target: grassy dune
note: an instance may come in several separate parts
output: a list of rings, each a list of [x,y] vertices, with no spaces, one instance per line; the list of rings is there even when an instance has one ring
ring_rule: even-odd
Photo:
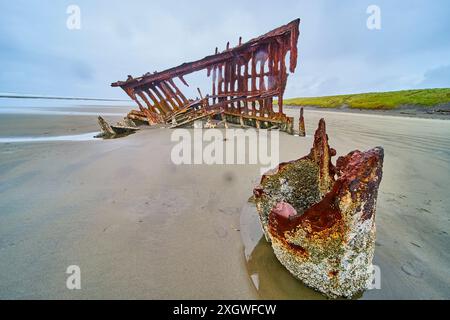
[[[444,103],[450,103],[450,88],[444,88],[440,89],[431,89],[409,90],[385,92],[354,94],[330,96],[318,97],[311,97],[287,99],[284,100],[284,105],[301,106],[313,106],[327,108],[338,108],[344,106],[351,108],[364,109],[394,109],[404,105],[428,107]]]

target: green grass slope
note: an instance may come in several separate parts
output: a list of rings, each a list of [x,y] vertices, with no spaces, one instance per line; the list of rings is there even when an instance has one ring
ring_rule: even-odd
[[[284,105],[299,106],[312,106],[328,108],[336,108],[346,106],[350,108],[367,109],[394,109],[404,105],[429,107],[444,103],[450,103],[450,88],[440,88],[438,89],[430,89],[408,90],[385,92],[341,95],[318,97],[311,97],[287,99],[284,100]]]

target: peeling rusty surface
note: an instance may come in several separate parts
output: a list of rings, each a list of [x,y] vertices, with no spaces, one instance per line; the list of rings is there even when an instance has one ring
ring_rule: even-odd
[[[254,189],[254,196],[263,229],[267,240],[271,241],[275,254],[282,264],[295,276],[308,285],[331,297],[349,297],[366,288],[371,279],[371,266],[375,245],[375,216],[377,193],[382,176],[383,150],[380,146],[364,152],[356,150],[337,160],[336,168],[331,161],[331,157],[336,155],[336,151],[329,147],[325,122],[322,118],[315,133],[313,147],[308,155],[300,159],[280,164],[277,168],[263,175],[259,186]]]
[[[228,43],[225,51],[219,53],[216,47],[215,54],[196,61],[185,63],[161,72],[148,73],[136,78],[129,76],[126,81],[120,81],[110,84],[114,87],[121,87],[138,106],[139,110],[134,110],[129,113],[129,118],[145,121],[149,124],[168,123],[174,127],[190,123],[199,117],[198,109],[204,109],[204,113],[222,114],[228,122],[264,128],[278,127],[282,130],[293,134],[293,119],[285,115],[283,111],[283,97],[289,72],[294,73],[297,63],[297,47],[300,20],[296,19],[288,24],[275,29],[263,35],[243,43],[240,37],[238,46],[230,48]],[[204,96],[200,92],[200,99],[195,100],[186,98],[175,81],[179,81],[184,85],[189,86],[183,76],[201,70],[207,70],[207,76],[211,78],[212,85],[211,92]],[[275,112],[273,105],[273,98],[278,99],[278,107]],[[285,60],[287,53],[289,53],[288,68]],[[181,109],[185,112],[178,113]]]

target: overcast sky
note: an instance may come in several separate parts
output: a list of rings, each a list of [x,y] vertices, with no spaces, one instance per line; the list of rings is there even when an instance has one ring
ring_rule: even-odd
[[[0,3],[0,92],[111,98],[126,98],[121,89],[109,87],[111,82],[125,79],[128,74],[138,76],[148,71],[160,71],[187,61],[192,61],[213,53],[216,46],[223,51],[228,40],[233,45],[237,44],[240,35],[246,41],[297,18],[301,18],[298,68],[289,78],[286,97],[324,95],[417,88],[450,87],[450,1],[381,1],[377,0],[303,1],[193,1],[150,0],[108,1],[59,1],[49,0],[1,1]],[[69,30],[66,25],[67,7],[73,3],[81,8],[81,30]],[[367,7],[373,3],[381,8],[381,30],[369,30],[366,25]],[[206,71],[190,79],[193,87],[207,85]]]

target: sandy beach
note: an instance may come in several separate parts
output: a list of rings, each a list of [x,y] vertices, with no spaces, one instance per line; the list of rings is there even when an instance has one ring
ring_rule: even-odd
[[[259,165],[173,165],[170,155],[174,143],[170,138],[173,131],[167,128],[148,128],[122,139],[107,140],[0,143],[0,299],[108,299],[167,299],[323,299],[322,295],[304,286],[281,267],[252,221],[252,207],[247,201],[260,178]],[[385,150],[384,170],[377,206],[377,244],[374,261],[381,269],[381,289],[366,291],[359,299],[450,299],[450,188],[450,121],[385,115],[349,113],[317,110],[305,110],[307,138],[280,133],[280,161],[295,159],[307,154],[312,145],[312,135],[320,118],[325,118],[331,147],[336,148],[339,157],[355,149],[363,150],[382,145]],[[97,131],[96,117],[92,115],[29,115],[25,118],[1,114],[0,119],[0,136],[46,136],[80,134]],[[66,268],[70,265],[80,265],[82,290],[66,289]],[[288,109],[287,113],[298,118],[298,110]],[[120,116],[110,115],[105,119],[112,121],[120,120]]]

